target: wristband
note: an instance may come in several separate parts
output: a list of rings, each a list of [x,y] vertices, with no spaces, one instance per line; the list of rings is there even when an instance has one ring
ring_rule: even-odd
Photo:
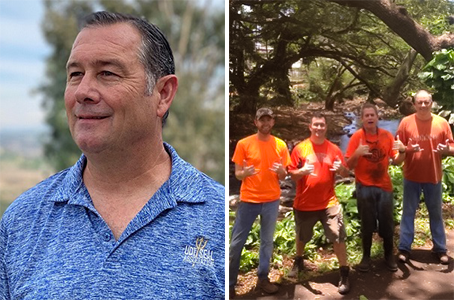
[[[406,153],[406,150],[401,151],[400,149],[399,152],[399,153],[403,154]]]

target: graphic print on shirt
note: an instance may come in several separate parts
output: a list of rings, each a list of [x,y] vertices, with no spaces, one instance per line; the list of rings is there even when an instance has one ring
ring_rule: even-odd
[[[370,175],[373,181],[375,182],[379,182],[385,176],[385,172],[387,171],[382,162],[384,158],[385,160],[386,154],[384,150],[384,149],[378,146],[378,141],[370,142],[371,141],[366,141],[370,148],[369,152],[372,154],[363,156],[364,158],[370,162],[375,164],[375,168],[371,169],[370,171]]]
[[[206,249],[209,240],[204,237],[200,236],[196,238],[194,245],[186,245],[184,255],[183,262],[188,262],[192,264],[192,266],[199,265],[214,266],[213,250]]]
[[[363,156],[365,159],[373,163],[378,163],[382,161],[385,157],[386,155],[382,148],[370,148],[369,153],[370,151],[371,155],[367,155]]]

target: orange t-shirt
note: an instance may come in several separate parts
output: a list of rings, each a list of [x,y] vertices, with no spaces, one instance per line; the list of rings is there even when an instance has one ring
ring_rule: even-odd
[[[358,158],[358,162],[355,168],[355,175],[356,181],[366,186],[374,186],[390,192],[393,190],[391,179],[388,173],[389,159],[397,153],[397,150],[393,150],[394,139],[391,133],[386,130],[378,128],[377,134],[374,135],[368,134],[361,128],[353,134],[348,145],[345,157],[348,158],[352,156],[358,147],[361,139],[362,144],[369,145],[369,151],[373,155],[362,156]]]
[[[298,210],[303,211],[313,211],[325,209],[333,206],[339,203],[334,191],[335,177],[335,172],[329,170],[332,166],[337,156],[341,160],[343,165],[346,166],[341,150],[334,144],[327,140],[319,145],[313,143],[310,139],[306,139],[294,148],[291,155],[291,163],[288,170],[296,170],[303,167],[307,160],[314,165],[314,169],[313,173],[317,176],[307,175],[302,177],[297,183],[296,195],[293,207]]]
[[[259,203],[270,202],[280,198],[281,193],[278,175],[270,169],[275,162],[281,162],[285,168],[290,164],[290,156],[286,145],[284,141],[273,136],[267,141],[262,141],[258,139],[257,134],[254,134],[239,141],[235,149],[232,159],[234,163],[242,166],[245,159],[248,166],[253,165],[255,168],[260,170],[257,174],[243,179],[240,190],[240,200],[246,202]]]
[[[452,146],[453,140],[453,136],[447,121],[440,116],[432,114],[432,118],[428,120],[420,120],[416,117],[416,113],[403,118],[399,126],[396,134],[399,135],[400,140],[407,146],[412,138],[413,144],[418,144],[423,151],[411,153],[407,151],[403,168],[405,178],[412,181],[424,183],[436,183],[440,182],[442,178],[441,157],[439,153],[433,151],[439,143],[445,144],[447,138]]]

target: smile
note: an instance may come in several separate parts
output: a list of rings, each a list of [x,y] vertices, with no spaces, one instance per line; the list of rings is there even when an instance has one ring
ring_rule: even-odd
[[[79,119],[103,119],[107,117],[105,117],[79,117]]]
[[[76,115],[77,119],[82,120],[98,120],[107,118],[109,116],[77,116]]]

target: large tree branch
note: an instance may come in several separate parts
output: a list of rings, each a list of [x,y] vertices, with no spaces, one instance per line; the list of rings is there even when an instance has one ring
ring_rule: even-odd
[[[410,17],[405,9],[395,5],[388,0],[369,0],[365,1],[349,0],[329,0],[342,5],[366,9],[375,15],[381,20],[410,46],[423,56],[428,62],[432,57],[432,53],[443,48],[454,48],[454,33],[445,34],[440,36],[434,36]]]

